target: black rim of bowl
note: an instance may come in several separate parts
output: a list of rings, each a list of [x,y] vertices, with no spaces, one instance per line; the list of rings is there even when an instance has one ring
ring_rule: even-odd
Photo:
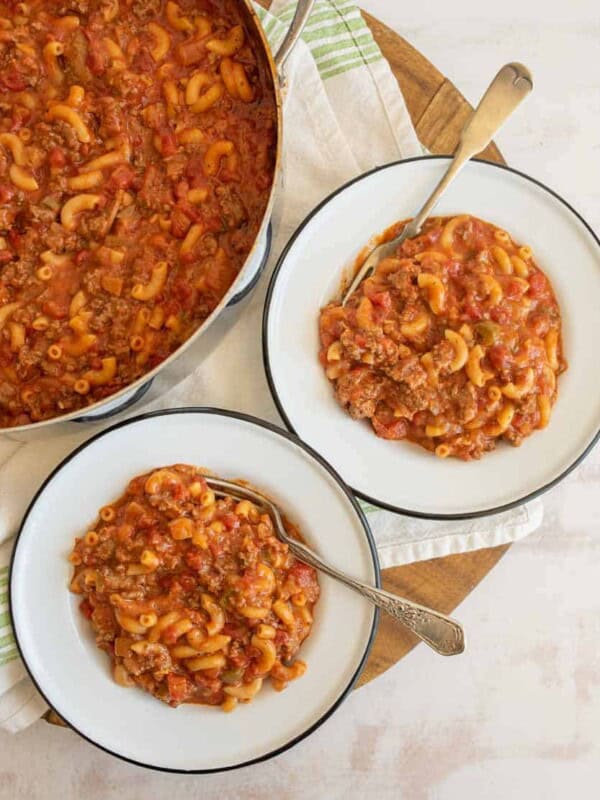
[[[378,166],[357,176],[339,187],[326,197],[307,215],[294,232],[279,257],[268,286],[263,313],[262,331],[263,363],[271,394],[281,417],[288,430],[301,439],[291,421],[279,396],[271,368],[269,350],[268,331],[269,317],[278,277],[290,251],[298,237],[312,219],[333,199],[351,186],[375,173],[400,165],[421,161],[450,160],[453,156],[439,155],[424,155],[395,161]],[[448,514],[418,511],[408,508],[399,507],[376,498],[355,487],[350,487],[357,497],[379,508],[410,517],[435,520],[462,520],[482,517],[500,513],[519,506],[540,496],[560,482],[582,462],[591,451],[600,437],[600,427],[589,443],[575,460],[557,476],[542,486],[529,493],[507,503],[486,509]],[[540,181],[520,171],[505,165],[476,158],[471,161],[508,172],[523,178],[545,191],[557,200],[578,219],[600,248],[600,240],[590,225],[572,205],[555,191]]]
[[[97,742],[89,736],[82,733],[61,711],[53,705],[32,673],[21,647],[12,600],[14,591],[13,566],[20,540],[30,514],[40,496],[55,476],[78,454],[104,436],[124,427],[152,418],[184,414],[210,415],[232,418],[267,430],[280,436],[304,451],[329,473],[351,504],[362,526],[369,548],[377,586],[381,587],[381,572],[374,539],[364,513],[352,492],[333,467],[315,450],[292,434],[270,423],[250,415],[212,407],[183,407],[146,413],[118,423],[98,433],[69,453],[47,477],[36,492],[26,511],[16,537],[9,569],[10,579],[10,600],[9,607],[16,645],[28,675],[48,705],[82,738],[107,753],[134,765],[166,773],[189,774],[206,774],[230,771],[262,762],[281,754],[308,737],[322,725],[337,709],[347,697],[355,685],[367,661],[378,628],[379,612],[375,607],[371,628],[362,657],[352,677],[335,701],[317,720],[304,731],[275,749],[255,758],[235,764],[204,769],[184,769],[165,767],[138,761],[123,755]]]

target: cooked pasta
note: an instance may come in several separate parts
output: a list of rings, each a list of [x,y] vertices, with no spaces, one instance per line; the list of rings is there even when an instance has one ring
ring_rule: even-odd
[[[267,677],[278,691],[305,672],[306,664],[295,658],[304,639],[310,634],[319,587],[315,570],[297,560],[275,534],[270,516],[251,502],[217,498],[207,485],[202,470],[178,463],[132,479],[123,497],[100,510],[99,517],[84,535],[77,539],[69,560],[75,566],[70,590],[82,596],[80,608],[95,630],[97,645],[112,657],[114,679],[122,686],[137,686],[174,707],[184,702],[217,705],[230,712],[237,702],[248,702],[258,693]],[[300,538],[297,529],[285,519],[287,533]]]
[[[276,155],[276,105],[269,66],[234,0],[134,3],[115,0],[29,0],[25,3],[0,0],[0,97],[0,317],[10,313],[13,326],[0,325],[0,428],[25,425],[76,411],[116,393],[159,365],[193,334],[221,302],[254,245],[270,196]],[[89,296],[86,331],[74,331],[68,305],[81,290]],[[137,329],[140,304],[149,310],[148,332]]]
[[[369,419],[378,437],[412,440],[443,459],[453,455],[469,461],[494,448],[500,437],[518,446],[525,437],[548,424],[557,393],[557,376],[567,367],[562,348],[560,311],[549,280],[534,262],[531,248],[515,244],[507,232],[467,214],[451,218],[429,218],[420,235],[402,243],[394,257],[382,260],[374,274],[362,283],[343,308],[334,302],[322,310],[320,320],[321,349],[320,358],[341,405],[354,417]],[[381,238],[392,238],[404,223],[399,223]]]

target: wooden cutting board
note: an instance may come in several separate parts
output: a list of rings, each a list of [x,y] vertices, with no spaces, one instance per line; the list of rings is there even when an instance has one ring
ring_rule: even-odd
[[[366,12],[361,12],[390,65],[402,91],[419,139],[428,150],[436,154],[451,154],[457,145],[460,133],[472,110],[470,105],[450,81],[399,35]],[[385,589],[446,613],[451,613],[496,564],[509,547],[503,546],[416,563],[383,571],[383,585]],[[383,614],[370,656],[358,685],[363,685],[378,676],[406,655],[418,642],[417,638]],[[497,147],[492,143],[480,156],[488,160],[505,163]]]
[[[458,142],[459,135],[472,109],[457,89],[423,56],[401,37],[374,17],[362,11],[364,17],[398,81],[420,140],[433,154],[447,154],[453,152]],[[509,547],[504,546],[383,570],[383,586],[388,590],[449,614],[477,585],[499,560]],[[363,685],[378,676],[406,655],[418,643],[415,637],[383,614],[377,635],[368,661],[358,685]],[[499,151],[492,143],[481,155],[488,160],[505,163]],[[51,709],[46,715],[47,721],[60,725],[65,724]]]

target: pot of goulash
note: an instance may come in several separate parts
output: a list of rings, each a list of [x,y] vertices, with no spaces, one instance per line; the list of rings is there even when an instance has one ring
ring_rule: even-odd
[[[56,424],[100,420],[139,399],[158,372],[166,371],[160,387],[169,386],[169,368],[177,358],[184,372],[191,371],[203,353],[199,340],[214,320],[252,289],[268,256],[272,207],[281,163],[281,66],[298,36],[313,2],[301,2],[278,55],[273,57],[255,11],[247,0],[32,0],[26,4],[0,0],[0,36],[2,40],[0,142],[0,434],[27,439],[39,432],[56,433]]]

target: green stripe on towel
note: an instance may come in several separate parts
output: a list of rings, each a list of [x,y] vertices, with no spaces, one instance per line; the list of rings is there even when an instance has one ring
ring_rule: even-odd
[[[352,69],[379,61],[383,60],[383,57],[381,53],[377,53],[377,54],[363,59],[363,58],[339,67],[330,71],[322,73],[321,76],[324,80],[344,73]]]
[[[4,666],[14,660],[18,657],[17,650],[15,646],[11,651],[4,653],[0,653],[0,667]]]
[[[357,501],[363,512],[367,514],[370,513],[381,510],[381,509],[374,505],[368,503],[357,498]]]
[[[337,42],[329,43],[311,48],[312,55],[315,59],[319,60],[322,56],[326,56],[337,51],[345,49],[352,52],[361,51],[364,46],[375,44],[369,31],[352,40],[344,39]]]
[[[322,11],[333,11],[339,13],[356,9],[355,3],[351,0],[347,0],[344,2],[329,2],[329,0],[317,0],[314,5],[311,17],[311,22],[314,16]],[[280,12],[276,16],[283,21],[290,21],[295,12],[296,3],[291,3]]]
[[[308,31],[302,35],[303,40],[308,43],[351,32],[365,29],[365,24],[362,19],[357,19],[353,20],[344,20],[336,23],[324,28],[320,28],[314,31]],[[352,37],[349,37],[349,41],[352,41]]]
[[[345,73],[353,69],[373,63],[383,58],[378,46],[355,4],[351,2],[336,3],[319,0],[315,5],[302,35],[303,40],[308,44],[322,79],[334,77]],[[276,18],[270,17],[265,24],[265,29],[269,37],[277,28],[279,33],[285,26],[280,23],[289,23],[295,11],[295,4],[291,4],[282,10]]]
[[[319,69],[322,75],[329,72],[335,67],[339,66],[345,63],[347,64],[352,63],[353,65],[360,61],[364,61],[369,57],[375,55],[380,55],[377,45],[373,45],[363,48],[358,52],[354,48],[333,54],[330,53],[327,58],[321,59],[318,63]]]

